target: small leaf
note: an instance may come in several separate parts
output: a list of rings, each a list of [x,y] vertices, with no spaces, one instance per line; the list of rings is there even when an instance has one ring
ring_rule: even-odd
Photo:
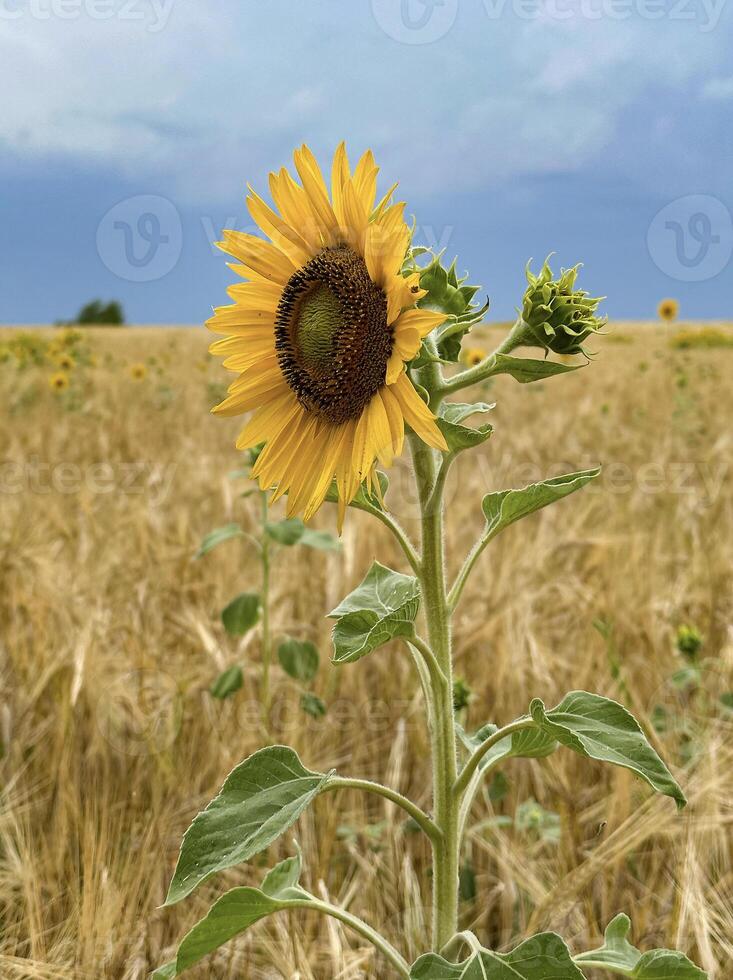
[[[311,642],[298,640],[289,638],[281,643],[278,648],[278,657],[281,665],[287,674],[296,680],[303,682],[310,682],[317,675],[320,660],[317,648]]]
[[[314,718],[320,718],[325,716],[327,712],[327,707],[323,700],[312,693],[308,692],[304,692],[301,697],[300,704],[301,708],[305,713]]]
[[[581,691],[569,693],[558,706],[548,712],[540,699],[534,699],[530,706],[531,717],[540,728],[563,745],[586,757],[614,764],[633,771],[657,791],[674,799],[679,808],[685,807],[687,801],[681,789],[664,763],[649,743],[634,717],[620,704],[607,698]]]
[[[241,669],[238,665],[234,665],[226,670],[215,680],[210,689],[211,695],[216,698],[222,700],[226,699],[241,689],[243,685],[243,674]]]
[[[483,498],[482,506],[487,522],[485,536],[488,541],[506,527],[520,519],[576,491],[598,476],[601,468],[596,468],[569,474],[531,485],[521,489],[510,489],[489,494]]]
[[[198,559],[208,553],[219,545],[235,537],[241,537],[245,534],[239,524],[235,523],[231,523],[214,530],[207,534],[203,539],[197,551],[194,556],[194,559]]]
[[[270,522],[265,525],[265,531],[277,543],[284,546],[292,546],[299,544],[321,550],[339,550],[341,546],[338,540],[326,532],[309,529],[298,517],[277,522]]]
[[[348,506],[363,510],[383,510],[379,497],[368,493],[365,484],[361,484],[355,496]],[[377,470],[377,478],[380,490],[381,500],[384,500],[389,487],[389,480],[386,474]],[[326,496],[326,501],[333,503],[338,503],[338,493],[335,481],[329,489]]]
[[[232,636],[241,636],[247,633],[258,621],[260,610],[260,596],[252,593],[242,593],[230,602],[221,613],[221,618],[226,631]]]
[[[231,939],[247,930],[251,926],[265,917],[282,910],[307,906],[313,897],[298,885],[300,874],[300,857],[288,859],[271,870],[264,880],[261,888],[241,887],[231,889],[215,902],[205,917],[196,924],[182,940],[173,964],[174,972],[162,975],[165,979],[179,975]]]
[[[548,360],[525,358],[521,358],[503,354],[495,354],[495,364],[491,371],[489,376],[501,374],[508,374],[521,383],[529,383],[558,375],[569,373],[579,369],[585,365],[569,365]]]
[[[270,746],[255,753],[231,771],[217,797],[196,817],[184,836],[178,861],[165,904],[174,904],[187,896],[203,881],[215,873],[245,861],[266,848],[295,822],[303,811],[327,785],[334,773],[323,774],[307,770],[293,750],[284,746]]]
[[[417,578],[398,573],[375,562],[363,582],[328,615],[338,620],[333,632],[334,653],[333,662],[339,664],[355,661],[396,637],[411,635],[419,607],[420,591]]]
[[[575,962],[581,966],[585,965],[601,968],[618,973],[633,980],[707,980],[707,974],[696,966],[683,953],[667,950],[654,950],[643,954],[627,940],[632,925],[627,915],[618,914],[606,928],[604,945],[598,949],[575,956]]]
[[[487,413],[496,406],[492,404],[482,403],[469,404],[457,403],[442,403],[440,416],[437,420],[437,424],[444,436],[451,452],[456,452],[477,446],[486,441],[492,435],[493,427],[488,423],[476,428],[461,424],[472,415],[479,413]]]
[[[545,933],[531,937],[508,954],[501,954],[481,948],[472,953],[469,958],[459,963],[450,963],[437,954],[432,953],[421,957],[411,968],[410,980],[584,980],[583,974],[573,962],[568,948],[560,937],[552,933]]]

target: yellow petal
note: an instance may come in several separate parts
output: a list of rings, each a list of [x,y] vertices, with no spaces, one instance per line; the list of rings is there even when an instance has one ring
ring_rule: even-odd
[[[283,394],[285,390],[289,390],[278,370],[277,374],[262,377],[258,383],[232,392],[229,396],[211,411],[215,414],[228,417],[239,415],[266,404]]]
[[[431,411],[422,400],[405,373],[389,388],[398,401],[405,419],[415,432],[426,444],[443,451],[447,451],[448,447]]]
[[[399,351],[394,349],[388,359],[385,378],[386,385],[392,385],[404,370],[404,360]]]
[[[307,145],[303,144],[301,148],[294,153],[294,162],[314,215],[321,224],[324,237],[324,244],[334,244],[336,234],[338,230],[338,222],[331,206],[324,180],[317,162]]]
[[[334,212],[340,224],[345,224],[343,212],[343,188],[346,181],[350,179],[350,172],[348,158],[345,145],[343,140],[338,146],[334,155],[331,178],[332,198]]]
[[[272,313],[276,313],[282,294],[282,287],[276,284],[263,281],[237,283],[227,288],[227,294],[240,305],[249,309]]]
[[[371,400],[367,408],[370,450],[372,461],[376,455],[385,467],[391,466],[393,459],[392,436],[388,417],[382,400],[378,392]]]
[[[314,253],[322,247],[322,236],[320,223],[314,215],[305,191],[295,182],[286,169],[282,168],[278,174],[271,173],[269,179],[271,193],[277,207],[287,224],[296,231],[306,243],[310,251]]]
[[[276,438],[282,430],[291,425],[296,416],[302,409],[290,389],[286,388],[279,396],[257,410],[242,430],[237,440],[237,449],[244,450]]]
[[[392,387],[384,386],[378,393],[382,401],[388,420],[392,441],[393,454],[398,457],[402,452],[404,441],[404,418],[399,402],[392,392]]]
[[[225,229],[223,233],[223,242],[217,244],[224,251],[234,256],[265,279],[284,286],[296,270],[296,266],[281,250],[274,245],[256,237],[245,233]]]
[[[250,188],[250,193],[246,199],[248,208],[253,219],[260,228],[290,259],[296,267],[302,267],[314,254],[302,236],[275,212]]]
[[[354,183],[356,192],[364,209],[368,216],[373,211],[376,194],[377,175],[379,169],[375,163],[374,156],[371,150],[367,150],[360,159],[354,171]]]
[[[361,254],[364,250],[364,244],[368,221],[368,212],[364,207],[355,189],[353,181],[349,178],[343,188],[343,205],[342,209],[343,217],[340,227],[346,241]]]
[[[415,308],[404,311],[394,323],[393,328],[397,337],[404,332],[418,331],[419,338],[423,338],[448,318],[444,313]]]
[[[426,294],[426,290],[421,290],[419,286],[419,273],[415,273],[404,278],[400,273],[388,281],[386,288],[388,302],[387,319],[388,324],[392,325],[404,308],[410,308]]]
[[[210,331],[220,334],[237,334],[246,335],[252,330],[268,328],[274,332],[275,320],[274,312],[248,308],[236,303],[235,304],[219,307],[214,310],[214,315],[206,321],[206,326]]]

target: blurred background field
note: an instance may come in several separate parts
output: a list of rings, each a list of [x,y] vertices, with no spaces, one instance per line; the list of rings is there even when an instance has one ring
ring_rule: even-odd
[[[207,411],[223,395],[227,375],[208,357],[206,331],[180,328],[4,329],[0,335],[0,975],[7,978],[136,980],[169,957],[184,928],[205,912],[216,883],[172,910],[159,910],[184,829],[234,765],[266,741],[258,710],[258,632],[232,639],[220,624],[220,611],[236,593],[259,588],[257,558],[245,539],[231,540],[197,562],[192,558],[205,533],[232,520],[256,527],[258,502],[237,470],[236,420],[216,420]],[[558,929],[578,951],[597,945],[604,925],[620,910],[631,914],[638,946],[677,946],[719,980],[729,980],[733,966],[733,662],[732,325],[622,323],[595,342],[598,358],[574,375],[524,387],[502,377],[480,396],[495,402],[493,439],[457,464],[449,491],[452,570],[479,533],[481,494],[602,462],[604,476],[592,487],[504,532],[484,556],[456,616],[457,670],[472,691],[460,719],[469,729],[521,715],[536,694],[553,704],[569,689],[584,688],[624,700],[641,720],[689,794],[690,806],[683,814],[628,775],[561,752],[545,761],[511,761],[477,804],[464,859],[462,917],[486,944],[502,947],[527,930]],[[282,548],[274,558],[273,629],[316,642],[322,658],[314,689],[328,709],[321,719],[303,713],[295,683],[276,668],[269,737],[295,746],[307,766],[386,781],[429,806],[429,771],[421,702],[410,661],[396,644],[346,668],[330,666],[328,610],[361,579],[374,557],[405,570],[387,532],[355,513],[346,525],[341,552]],[[306,856],[306,884],[379,926],[409,955],[423,950],[429,894],[427,845],[389,804],[348,793],[319,800],[295,827]],[[190,975],[198,978],[385,979],[389,972],[357,938],[314,916],[292,915],[263,922]],[[415,533],[415,513],[405,465],[395,465],[387,502]],[[253,866],[224,874],[227,883],[258,882],[264,866],[292,851],[291,834]],[[244,670],[244,686],[226,701],[212,698],[209,687],[225,669],[238,663]],[[685,625],[699,631],[703,647],[692,658],[677,642]],[[497,326],[474,335],[470,343],[490,350],[502,332]],[[315,524],[334,530],[334,515],[326,505]]]

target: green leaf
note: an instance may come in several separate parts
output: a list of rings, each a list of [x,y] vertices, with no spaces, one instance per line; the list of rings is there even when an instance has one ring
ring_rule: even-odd
[[[281,666],[290,677],[302,682],[311,682],[317,673],[320,660],[318,651],[313,643],[289,638],[279,645],[277,653]]]
[[[657,791],[674,799],[679,808],[685,807],[687,801],[680,787],[664,763],[649,743],[634,717],[620,704],[607,698],[581,691],[575,691],[567,695],[558,706],[548,712],[540,699],[533,700],[530,706],[530,713],[536,725],[563,745],[586,757],[614,764],[633,771]]]
[[[196,560],[208,553],[219,545],[233,538],[244,536],[244,532],[238,523],[231,523],[211,531],[205,536],[194,556]]]
[[[334,654],[333,662],[339,664],[355,661],[396,637],[411,635],[420,604],[420,590],[417,578],[396,572],[375,561],[363,582],[328,615],[338,620],[333,631]]]
[[[233,888],[216,901],[204,918],[197,923],[183,939],[178,950],[176,960],[166,968],[173,966],[173,972],[161,975],[165,979],[179,975],[231,939],[247,930],[251,926],[265,917],[284,909],[305,907],[313,898],[299,886],[300,856],[282,862],[270,871],[259,888],[251,887]]]
[[[211,695],[216,698],[222,700],[226,699],[241,689],[243,685],[243,674],[241,669],[238,665],[234,665],[226,670],[215,680],[210,689]]]
[[[509,954],[502,954],[479,948],[469,958],[460,963],[451,963],[434,953],[420,957],[411,969],[410,980],[584,980],[583,974],[573,962],[568,948],[560,937],[552,933],[545,933],[529,938]]]
[[[274,522],[268,522],[265,526],[266,533],[276,542],[285,546],[292,546],[298,544],[321,550],[339,550],[341,546],[340,542],[329,533],[310,529],[298,517]]]
[[[203,881],[215,873],[245,861],[266,848],[295,822],[304,810],[327,785],[334,773],[323,774],[307,770],[293,750],[284,746],[270,746],[255,753],[231,771],[217,797],[196,817],[184,836],[178,861],[165,904],[174,904],[187,896]]]
[[[696,966],[683,953],[667,950],[654,950],[643,954],[627,940],[632,925],[626,914],[618,914],[606,928],[604,945],[598,949],[574,957],[576,964],[605,969],[636,980],[707,980],[707,974]]]
[[[355,496],[350,503],[349,506],[362,510],[384,510],[377,495],[370,495],[367,491],[365,484],[361,484]],[[382,500],[384,500],[389,487],[389,480],[386,474],[377,470],[377,477],[381,493]],[[334,481],[326,495],[326,501],[333,503],[338,503],[338,492]]]
[[[320,718],[325,716],[327,712],[327,707],[323,700],[311,692],[305,692],[301,695],[300,704],[301,708],[305,713],[314,718]]]
[[[483,770],[499,762],[512,757],[533,758],[543,758],[549,756],[558,746],[557,740],[536,727],[515,732],[496,743],[480,760],[479,770]],[[487,724],[472,735],[467,734],[461,727],[457,726],[458,735],[465,746],[472,752],[479,748],[490,737],[498,731],[497,725]]]
[[[493,428],[488,422],[476,428],[462,424],[466,419],[475,414],[489,412],[496,405],[484,403],[467,404],[459,403],[443,403],[437,420],[437,424],[444,436],[451,452],[456,452],[477,446],[484,442],[491,436]]]
[[[258,621],[260,610],[260,595],[252,593],[242,593],[233,599],[224,609],[221,614],[222,622],[226,630],[230,635],[239,636],[246,634]]]
[[[558,375],[570,373],[584,366],[583,364],[577,365],[572,365],[541,359],[521,358],[499,353],[495,355],[495,363],[489,375],[508,374],[521,383],[530,383]]]
[[[488,541],[509,525],[550,504],[565,497],[581,488],[600,474],[600,467],[565,475],[519,489],[512,489],[491,493],[483,498],[482,506],[487,522],[485,537]]]

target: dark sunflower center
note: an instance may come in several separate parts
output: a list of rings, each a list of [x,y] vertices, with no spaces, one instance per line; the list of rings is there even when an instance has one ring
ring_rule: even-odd
[[[305,408],[335,424],[357,418],[384,382],[387,364],[393,345],[392,332],[387,324],[387,302],[385,294],[371,279],[363,258],[344,245],[323,250],[290,278],[283,291],[276,317],[276,349],[281,370],[287,382]]]

